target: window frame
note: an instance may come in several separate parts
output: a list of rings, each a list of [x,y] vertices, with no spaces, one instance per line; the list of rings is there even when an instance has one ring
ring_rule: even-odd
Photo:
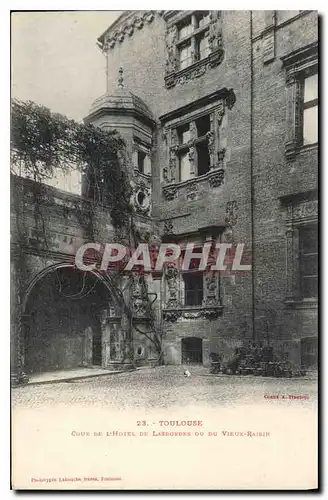
[[[183,70],[190,67],[193,64],[206,58],[209,54],[205,58],[200,59],[198,54],[199,50],[197,50],[197,38],[203,35],[204,37],[209,36],[210,26],[210,11],[193,11],[191,14],[187,13],[183,18],[176,22],[178,33],[177,39],[175,45],[178,54],[179,66],[178,71]],[[190,43],[191,51],[191,62],[187,66],[181,67],[181,61],[180,57],[181,53],[181,49],[188,43]],[[192,28],[191,32],[184,36],[180,38],[180,31],[179,27],[187,18],[190,18],[191,22],[190,24]],[[197,26],[197,15],[201,12],[208,12],[208,23],[201,27]]]
[[[182,271],[181,274],[183,282],[184,289],[183,298],[183,306],[189,308],[198,308],[202,306],[204,298],[204,273],[196,269],[194,270]],[[197,287],[195,289],[191,288],[186,288],[186,278],[189,279],[193,276],[196,276],[199,280],[199,285],[201,282],[201,288]],[[201,293],[200,300],[195,303],[187,303],[187,294],[193,292],[197,295],[197,298],[199,298],[199,293]]]
[[[286,237],[285,241],[286,257],[286,292],[285,305],[297,308],[317,308],[318,296],[305,296],[302,291],[302,274],[301,237],[301,232],[312,226],[316,229],[317,241],[319,240],[318,225],[318,194],[316,189],[310,191],[291,196],[290,195],[281,197],[281,201],[284,207],[286,224]]]
[[[318,41],[313,43],[292,52],[280,58],[286,73],[286,127],[285,154],[287,161],[294,161],[297,155],[304,150],[315,149],[318,147],[318,142],[309,144],[303,144],[303,109],[304,87],[303,83],[306,77],[310,76],[318,72]]]
[[[195,198],[188,195],[189,184],[195,185],[199,183],[208,182],[210,189],[219,187],[224,184],[227,145],[228,141],[227,133],[228,127],[228,120],[227,111],[232,109],[236,99],[233,89],[223,88],[160,117],[163,137],[163,146],[166,152],[166,162],[161,169],[160,176],[163,196],[167,200],[172,200],[181,194],[189,201]],[[191,134],[193,148],[190,148],[191,175],[189,179],[184,181],[178,180],[178,167],[177,154],[181,145],[178,141],[178,128],[193,123]],[[210,156],[210,169],[203,175],[195,176],[195,145],[196,141],[204,139],[205,135],[208,141],[208,148]],[[209,114],[210,130],[202,137],[196,137],[196,130],[195,121],[204,116]]]
[[[165,75],[164,79],[166,88],[171,88],[177,85],[183,85],[190,81],[201,76],[209,70],[221,64],[224,57],[224,51],[222,45],[221,11],[212,10],[202,11],[170,11],[162,16],[167,23],[165,39],[166,51]],[[180,60],[180,55],[181,47],[188,42],[191,44],[192,58],[188,65],[181,67]],[[208,37],[208,48],[204,56],[201,59],[197,39],[203,36]],[[178,28],[188,18],[190,18],[192,27],[191,31],[183,36],[179,35],[182,28]],[[205,23],[197,17],[202,13],[208,14],[203,19],[207,21]]]
[[[138,148],[137,151],[137,166],[139,173],[146,175],[145,174],[145,160],[147,155],[145,151],[141,149]],[[142,162],[142,171],[140,168],[140,155],[143,155]]]
[[[198,175],[198,159],[197,146],[201,144],[206,144],[207,146],[209,157],[210,153],[208,143],[208,138],[207,134],[211,131],[211,124],[208,131],[205,135],[198,136],[197,125],[196,126],[197,120],[205,117],[209,117],[209,122],[211,122],[211,117],[212,111],[206,111],[196,117],[184,122],[179,124],[171,129],[175,130],[178,138],[177,150],[178,164],[178,183],[185,182],[186,180],[181,180],[180,155],[186,152],[189,154],[191,148],[194,148],[194,176],[190,176],[187,180],[195,178],[203,177],[205,175],[211,170],[211,164],[205,173]],[[180,142],[180,137],[179,130],[188,125],[190,131],[190,124],[193,123],[197,134],[195,138],[190,137],[189,141],[185,143]]]
[[[303,270],[304,262],[305,261],[304,256],[308,257],[309,256],[317,256],[317,267],[318,265],[318,225],[315,221],[311,223],[307,223],[299,226],[298,229],[298,251],[300,263],[299,266],[299,284],[300,296],[301,300],[318,300],[318,268],[317,270],[317,274],[309,275],[304,274]],[[311,229],[315,230],[316,234],[317,251],[313,253],[305,253],[302,247],[302,231],[305,231],[311,228]],[[316,278],[317,284],[317,295],[306,295],[304,292],[304,278]]]
[[[299,130],[299,135],[298,140],[301,147],[310,147],[314,146],[318,144],[318,136],[316,142],[304,144],[304,110],[309,109],[317,107],[319,111],[319,105],[318,86],[317,89],[317,98],[313,99],[310,101],[304,102],[305,86],[305,80],[310,77],[318,74],[318,68],[315,66],[310,69],[304,72],[299,79],[300,93],[299,116],[300,123]]]
[[[152,173],[152,161],[151,154],[152,148],[151,144],[142,140],[135,136],[134,135],[133,142],[133,149],[135,156],[133,159],[133,166],[135,173],[142,176],[151,177]],[[143,171],[139,170],[139,153],[145,154],[144,158]],[[145,172],[146,162],[147,157],[149,164],[149,172]]]

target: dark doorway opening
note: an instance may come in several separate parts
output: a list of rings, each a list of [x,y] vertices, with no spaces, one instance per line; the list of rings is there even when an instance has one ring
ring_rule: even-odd
[[[28,374],[70,369],[91,365],[102,366],[102,343],[100,319],[101,311],[108,308],[111,299],[108,288],[95,276],[90,273],[82,272],[69,265],[52,270],[36,283],[28,298],[25,310],[23,327],[24,331],[24,371]]]
[[[203,360],[202,351],[202,339],[195,337],[190,337],[182,339],[181,344],[182,360],[182,364],[202,364]]]
[[[316,337],[308,337],[301,340],[301,363],[302,367],[312,369],[317,369],[318,349],[318,342]]]
[[[92,364],[94,365],[101,366],[102,364],[102,343],[101,332],[98,332],[93,335],[92,356]]]

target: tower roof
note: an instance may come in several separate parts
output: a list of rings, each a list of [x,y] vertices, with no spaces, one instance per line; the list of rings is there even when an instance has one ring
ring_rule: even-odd
[[[152,123],[154,123],[154,118],[149,108],[143,100],[124,87],[123,76],[123,71],[120,67],[117,89],[112,93],[107,92],[93,101],[89,114],[85,119],[86,122],[90,122],[98,116],[103,114],[114,115],[124,115],[129,114]]]

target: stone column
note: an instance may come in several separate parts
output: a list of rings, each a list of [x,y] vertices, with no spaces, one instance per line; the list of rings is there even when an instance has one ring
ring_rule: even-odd
[[[86,367],[91,366],[92,366],[93,356],[93,331],[90,325],[84,331],[82,334],[82,366]]]
[[[299,299],[300,292],[299,279],[299,237],[297,228],[289,228],[286,233],[286,277],[287,281],[286,285],[287,293],[287,299],[291,300],[291,299],[295,300]]]
[[[189,149],[188,153],[188,157],[190,165],[190,178],[195,177],[196,173],[195,168],[195,142],[197,138],[197,130],[196,125],[194,121],[193,120],[190,124],[190,139],[188,143]]]
[[[171,129],[170,134],[169,157],[169,183],[174,183],[178,181],[178,159],[177,155],[178,143],[178,138],[176,129],[174,128],[175,129]]]
[[[266,26],[265,31],[262,38],[263,52],[263,64],[267,64],[271,62],[275,59],[275,23],[276,19],[275,15],[275,11],[265,11],[265,18]]]
[[[210,343],[209,339],[204,338],[202,341],[202,358],[203,366],[207,367],[211,366],[211,360],[209,355],[210,353]]]
[[[110,309],[104,309],[101,313],[100,319],[102,338],[102,367],[105,368],[110,365],[110,351],[111,331],[111,326],[109,321],[110,315]]]
[[[22,303],[22,288],[18,263],[18,257],[13,256],[11,264],[11,303],[10,305],[11,309],[10,313],[11,319],[11,383],[13,386],[28,382],[28,378],[24,371],[24,333]]]
[[[297,114],[298,102],[298,95],[299,93],[298,84],[294,74],[290,71],[287,75],[286,84],[286,129],[285,150],[285,154],[288,160],[294,160],[296,155],[297,145],[298,147],[297,140],[298,118]]]

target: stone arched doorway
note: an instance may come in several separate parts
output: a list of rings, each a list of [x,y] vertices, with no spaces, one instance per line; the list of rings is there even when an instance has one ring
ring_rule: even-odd
[[[92,273],[80,271],[72,266],[62,266],[53,267],[42,274],[29,288],[24,305],[23,326],[24,339],[23,360],[24,370],[27,375],[46,371],[70,369],[83,366],[102,366],[102,338],[101,315],[103,310],[109,308],[112,303],[110,291],[101,278]]]
[[[182,364],[203,364],[203,358],[202,339],[197,337],[186,337],[181,340],[181,360]]]

